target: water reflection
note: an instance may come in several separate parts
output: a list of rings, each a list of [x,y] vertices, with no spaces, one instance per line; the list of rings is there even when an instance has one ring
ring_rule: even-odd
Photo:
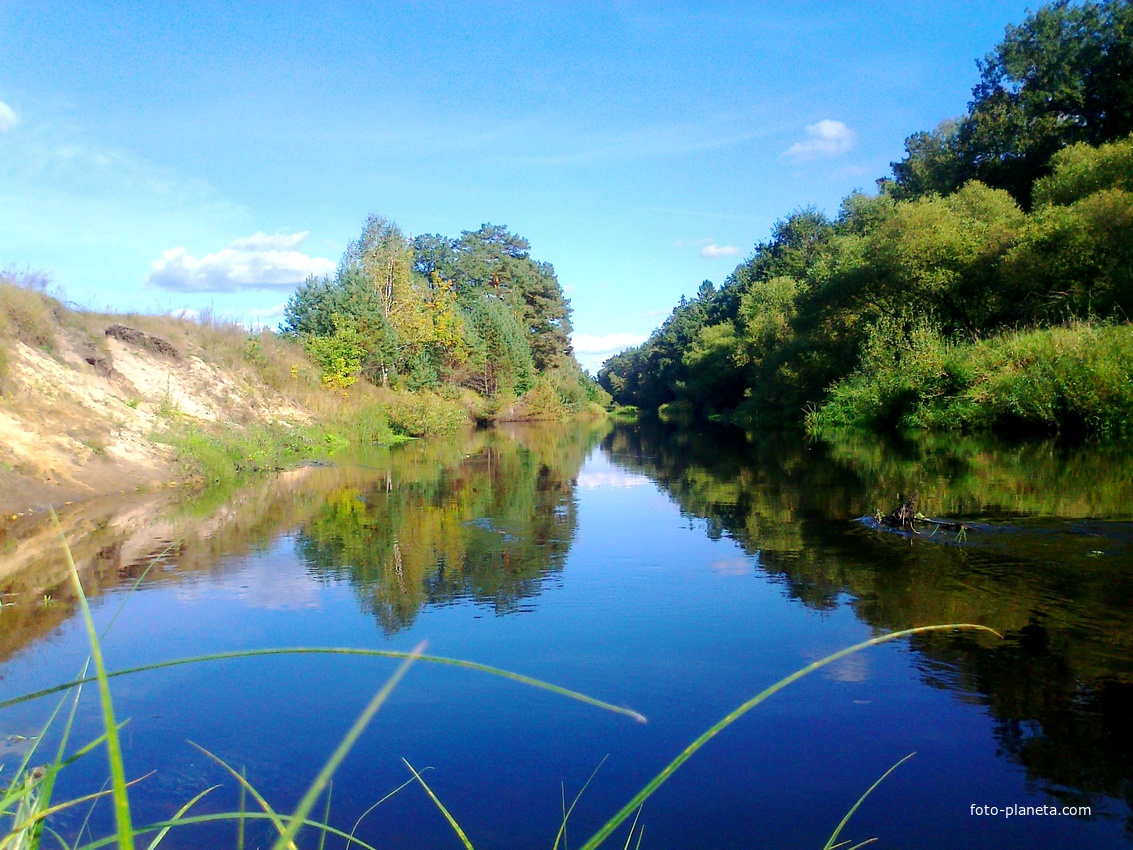
[[[470,441],[426,442],[391,453],[368,481],[328,492],[323,507],[307,520],[297,537],[297,551],[316,575],[350,581],[363,607],[371,612],[388,635],[412,624],[421,608],[468,598],[503,613],[519,610],[523,602],[539,593],[545,578],[561,569],[577,528],[577,507],[574,488],[583,461],[598,437],[597,432],[562,427],[514,428],[477,432]]]
[[[751,718],[760,728],[690,762],[687,785],[653,809],[655,846],[702,844],[748,846],[768,829],[749,815],[758,806],[791,813],[777,846],[802,845],[787,834],[840,818],[846,807],[830,789],[861,788],[863,759],[903,739],[867,725],[901,717],[894,693],[928,708],[916,721],[981,752],[972,761],[939,747],[936,764],[959,772],[931,787],[900,785],[953,828],[977,837],[962,800],[968,775],[991,774],[993,784],[1025,770],[1033,787],[1075,803],[1133,799],[1133,469],[1123,451],[1000,446],[955,440],[886,446],[867,440],[820,446],[767,440],[751,444],[732,432],[692,434],[645,426],[602,431],[541,426],[503,429],[371,453],[332,467],[309,467],[235,491],[185,501],[169,491],[71,507],[61,517],[88,587],[96,594],[143,579],[151,597],[131,600],[112,648],[119,666],[231,647],[323,643],[399,647],[428,636],[447,653],[512,667],[648,710],[651,724],[631,730],[554,706],[524,733],[529,704],[494,683],[460,680],[459,699],[476,701],[479,713],[444,711],[445,673],[422,670],[420,685],[406,683],[375,744],[363,742],[336,795],[350,824],[375,801],[369,791],[403,782],[396,753],[444,763],[454,802],[464,775],[492,774],[469,797],[510,800],[499,846],[527,846],[546,824],[535,776],[547,777],[556,800],[562,775],[584,781],[605,752],[615,753],[594,791],[591,813],[619,806],[697,733],[759,687],[861,634],[859,619],[877,631],[950,621],[980,622],[1005,632],[1007,641],[939,634],[913,642],[912,664],[925,687],[891,679],[909,658],[881,653],[856,656],[825,669],[823,687]],[[185,735],[228,749],[279,798],[298,797],[291,766],[321,761],[370,692],[368,678],[343,665],[279,659],[278,666],[186,669],[115,686],[138,719],[136,764],[161,768],[164,785],[152,791],[154,807],[191,798],[205,781],[179,757]],[[14,604],[0,612],[0,654],[40,646],[0,670],[28,691],[80,666],[86,643],[74,628],[57,535],[50,527],[23,521],[0,531],[0,588]],[[915,490],[925,513],[974,520],[970,533],[907,538],[869,528],[858,519]],[[435,810],[422,798],[389,816],[416,831],[390,846],[431,845]],[[913,833],[924,831],[914,808],[885,814]],[[939,690],[981,707],[941,713]],[[982,711],[993,719],[997,747],[1018,771],[993,756]],[[763,799],[770,782],[793,791]],[[281,692],[273,683],[295,680],[305,687]],[[807,754],[808,727],[823,750]],[[537,609],[538,616],[479,617]],[[488,835],[488,816],[469,825]]]
[[[624,470],[652,478],[689,515],[704,519],[712,536],[729,535],[757,558],[761,570],[781,584],[787,596],[815,609],[830,610],[848,600],[861,619],[876,629],[893,630],[940,622],[970,622],[988,625],[1008,636],[1001,644],[961,635],[926,635],[915,641],[923,680],[988,705],[1000,747],[1042,790],[1071,804],[1088,804],[1099,795],[1122,800],[1133,810],[1133,521],[1133,453],[1118,446],[1063,449],[1052,444],[1013,446],[948,437],[894,445],[862,437],[826,446],[771,441],[748,443],[728,432],[697,434],[644,425],[617,429],[605,438],[603,448]],[[916,492],[923,513],[983,520],[964,535],[902,537],[869,528],[854,518],[896,505],[900,495]]]
[[[263,551],[281,534],[293,534],[298,553],[316,579],[348,581],[387,635],[409,626],[423,607],[468,598],[506,614],[538,594],[545,578],[561,569],[577,528],[577,508],[574,489],[583,461],[600,436],[598,430],[554,425],[535,427],[513,426],[371,452],[330,465],[311,465],[231,490],[214,490],[193,498],[169,491],[98,500],[64,508],[60,515],[62,529],[90,596],[142,580],[144,585],[175,582],[190,586],[198,577],[240,570],[246,556]],[[57,531],[43,513],[0,528],[1,661],[72,617],[76,607]],[[310,589],[300,583],[290,591],[278,586],[237,590],[262,596],[273,607],[302,607]]]

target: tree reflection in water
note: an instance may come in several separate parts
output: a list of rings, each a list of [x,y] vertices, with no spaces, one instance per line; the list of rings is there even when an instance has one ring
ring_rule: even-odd
[[[546,578],[561,570],[578,525],[574,485],[583,461],[599,437],[593,430],[542,426],[536,428],[511,427],[477,432],[469,441],[430,441],[401,448],[389,454],[385,465],[366,482],[343,487],[329,494],[323,509],[307,520],[297,538],[297,550],[315,575],[350,581],[365,609],[373,613],[387,635],[411,625],[422,608],[469,598],[500,613],[514,611],[540,591]]]
[[[603,449],[617,464],[650,477],[688,513],[706,521],[709,535],[731,537],[758,558],[759,568],[783,586],[786,595],[813,609],[830,609],[848,603],[869,626],[887,631],[940,622],[980,622],[1008,635],[997,645],[964,635],[925,635],[913,641],[925,681],[987,705],[1001,748],[1045,791],[1072,804],[1089,804],[1098,794],[1123,801],[1133,809],[1133,452],[1121,446],[1063,447],[1050,443],[1012,445],[954,437],[887,444],[872,436],[819,445],[780,439],[746,441],[734,431],[695,435],[648,423],[618,428],[604,438]],[[916,492],[923,513],[984,522],[964,536],[906,537],[874,530],[854,519],[893,507],[903,495]]]

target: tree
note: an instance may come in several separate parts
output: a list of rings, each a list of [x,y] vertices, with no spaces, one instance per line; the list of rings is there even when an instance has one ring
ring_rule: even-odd
[[[483,291],[495,295],[517,314],[524,328],[535,366],[540,371],[553,368],[572,355],[569,335],[571,331],[569,302],[564,296],[552,265],[531,260],[528,241],[499,225],[485,224],[478,231],[465,231],[454,244],[453,278],[458,292]],[[433,262],[446,255],[436,244],[422,244],[433,252],[421,257],[423,263]]]
[[[469,319],[470,354],[468,362],[469,380],[475,390],[486,396],[519,395],[531,388],[534,375],[534,366],[524,329],[500,298],[489,293],[474,293],[465,296],[463,307]]]
[[[1059,0],[1030,14],[1020,26],[1008,26],[1003,41],[977,65],[981,74],[966,115],[952,127],[932,134],[918,133],[906,140],[906,158],[893,165],[896,196],[910,199],[926,192],[949,193],[971,179],[1009,191],[1023,207],[1029,207],[1032,183],[1049,172],[1048,164],[1054,152],[1079,141],[1097,145],[1133,133],[1133,5],[1127,0],[1106,0],[1072,5],[1066,0]]]

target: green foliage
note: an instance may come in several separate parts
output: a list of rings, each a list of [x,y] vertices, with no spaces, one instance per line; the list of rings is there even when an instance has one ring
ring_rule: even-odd
[[[981,77],[966,115],[929,133],[916,133],[906,141],[906,158],[892,166],[895,178],[890,187],[897,197],[910,198],[930,192],[949,193],[973,178],[1010,192],[1022,205],[1030,202],[1032,184],[1049,172],[1048,162],[1059,149],[1080,142],[1097,145],[1125,137],[1133,130],[1133,92],[1128,83],[1133,67],[1133,7],[1125,0],[1105,0],[1074,5],[1060,0],[1031,12],[1020,26],[1008,26],[1003,41],[979,63]]]
[[[570,348],[570,311],[551,265],[531,259],[529,242],[503,227],[487,224],[454,240],[428,233],[410,242],[393,222],[371,215],[360,237],[348,246],[334,278],[311,278],[293,294],[285,309],[284,331],[305,340],[305,345],[322,370],[327,386],[340,390],[359,374],[374,385],[417,391],[464,385],[491,399],[515,399],[534,387],[537,375],[565,368],[579,370]]]
[[[990,392],[1005,393],[1017,402],[980,400],[977,414],[932,414],[941,399],[958,397],[986,364],[973,354],[976,339],[1004,352],[1013,331],[1022,346],[1028,332],[1068,322],[1127,321],[1133,312],[1133,88],[1126,83],[1133,67],[1133,4],[1109,0],[1076,5],[1058,1],[1029,14],[980,65],[981,80],[967,115],[906,140],[907,155],[875,198],[854,192],[833,221],[811,207],[782,219],[719,289],[703,283],[694,299],[684,298],[646,342],[606,361],[597,378],[616,402],[687,419],[727,416],[746,427],[799,422],[806,410],[810,428],[846,423],[872,427],[1004,427],[1008,420],[1047,430],[1063,427],[1041,409],[1064,411],[1068,429],[1121,433],[1121,397],[1104,373],[1120,376],[1125,361],[1110,346],[1055,381],[1057,391],[1037,373],[1030,389],[1047,393],[1046,401],[1021,402],[1022,395],[988,374],[978,380]],[[1070,387],[1099,380],[1093,402]],[[1116,404],[1113,422],[1096,404]]]
[[[488,397],[520,395],[530,388],[534,379],[535,367],[524,329],[517,317],[500,298],[488,293],[466,296],[462,301],[468,319],[467,330],[470,353],[466,364],[467,382],[480,394]]]
[[[1070,204],[1092,193],[1107,189],[1133,190],[1133,136],[1115,142],[1094,147],[1080,142],[1057,152],[1050,161],[1052,173],[1036,182],[1033,192],[1033,202],[1036,207],[1052,204]]]
[[[552,265],[531,259],[529,241],[499,225],[485,224],[478,231],[465,231],[459,239],[449,240],[435,234],[421,235],[414,240],[415,267],[423,276],[453,281],[457,292],[463,296],[471,292],[488,293],[504,301],[515,314],[524,330],[535,368],[540,371],[555,367],[571,357],[569,335],[571,330],[569,302],[565,299]]]
[[[362,359],[366,353],[361,334],[353,327],[345,324],[340,319],[333,334],[326,336],[311,334],[304,339],[305,348],[322,371],[321,378],[323,385],[330,389],[344,389],[357,381],[362,367]]]
[[[207,484],[230,482],[245,474],[281,470],[303,459],[325,456],[346,446],[348,441],[332,432],[313,426],[304,428],[266,423],[247,425],[225,424],[206,429],[174,421],[156,438],[174,447],[177,453],[177,460],[189,475]]]
[[[1006,258],[1006,271],[1017,299],[1026,309],[1025,318],[1057,320],[1074,317],[1127,317],[1133,315],[1133,192],[1105,188],[1065,206],[1053,205],[1040,208],[1030,217],[1017,243]]]
[[[832,386],[825,402],[807,415],[807,428],[813,433],[829,428],[850,427],[884,428],[895,427],[912,427],[909,415],[931,400],[957,388],[950,348],[936,327],[924,320],[916,321],[911,327],[890,319],[880,321],[869,328],[858,371]]]
[[[394,434],[410,437],[423,437],[455,433],[469,426],[469,416],[467,410],[456,401],[431,392],[391,393],[381,401],[380,409]]]
[[[743,399],[744,386],[742,369],[747,363],[749,357],[732,321],[713,325],[706,325],[699,330],[689,349],[683,355],[684,364],[693,379],[688,380],[683,388],[683,394],[700,407],[733,407]]]
[[[968,344],[946,343],[932,327],[921,323],[902,335],[886,328],[875,328],[859,371],[834,386],[824,404],[808,416],[807,425],[812,434],[839,427],[889,427],[949,430],[1000,430],[1099,435],[1122,437],[1133,433],[1133,325],[1099,327],[1085,324],[1000,336]]]

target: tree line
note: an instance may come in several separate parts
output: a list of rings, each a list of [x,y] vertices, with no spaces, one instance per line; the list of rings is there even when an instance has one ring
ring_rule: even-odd
[[[531,258],[529,241],[502,226],[486,224],[455,239],[429,233],[411,239],[394,223],[379,216],[369,216],[359,237],[348,245],[334,276],[310,277],[293,293],[285,307],[283,332],[300,338],[323,372],[323,383],[333,388],[345,388],[361,378],[379,386],[412,391],[458,387],[468,388],[490,399],[514,399],[542,386],[565,403],[576,406],[599,393],[575,361],[570,341],[570,308],[551,264]]]
[[[1133,340],[1127,325],[1105,338],[1114,355],[1081,354],[1074,363],[1065,350],[1082,347],[1086,325],[1125,323],[1133,309],[1133,71],[1133,5],[1127,0],[1073,4],[1057,2],[1028,15],[979,65],[980,77],[966,115],[905,140],[906,154],[874,194],[852,193],[833,217],[811,206],[788,215],[719,288],[706,280],[693,298],[684,298],[646,342],[607,361],[597,378],[619,403],[654,409],[664,406],[751,423],[778,421],[832,424],[966,427],[1015,423],[1055,429],[1067,418],[1094,430],[1133,432]],[[1076,322],[1077,337],[1051,335],[1056,326]],[[1005,373],[1017,377],[1017,384],[1001,386]],[[1034,364],[1058,362],[1045,372]]]

